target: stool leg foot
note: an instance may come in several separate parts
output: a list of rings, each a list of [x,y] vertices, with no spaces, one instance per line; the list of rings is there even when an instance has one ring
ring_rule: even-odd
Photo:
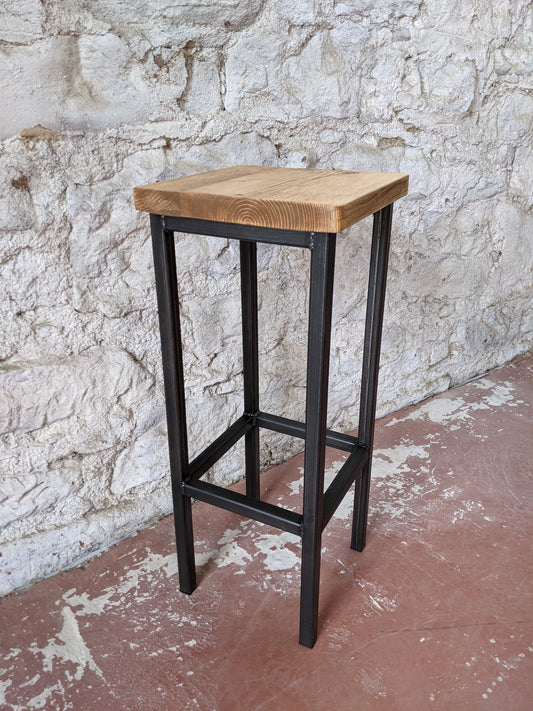
[[[369,448],[369,459],[356,483],[355,492],[351,549],[362,551],[365,545],[368,513],[372,450],[373,446],[381,340],[385,294],[392,215],[392,204],[374,214],[370,268],[368,290],[361,386],[358,439],[360,445]]]
[[[317,639],[318,623],[318,606],[319,588],[317,582],[315,586],[311,581],[312,590],[301,590],[301,605],[300,624],[299,643],[309,648],[313,647]],[[303,576],[304,565],[302,562],[302,574]],[[318,565],[318,576],[319,574],[319,563]]]
[[[174,519],[177,548],[179,583],[180,591],[186,594],[191,594],[197,588],[193,539],[192,512],[190,497],[181,495],[177,496],[173,490],[174,510]]]
[[[244,409],[246,413],[256,413],[259,409],[259,377],[258,354],[258,311],[257,288],[257,248],[255,242],[241,241],[240,246],[242,323],[243,349],[243,373]],[[255,499],[260,499],[259,439],[259,428],[255,427],[245,434],[245,459],[246,495]]]
[[[152,240],[161,340],[171,478],[180,588],[182,592],[189,594],[196,588],[191,499],[182,492],[182,482],[187,479],[189,467],[183,369],[174,239],[173,233],[162,228],[161,217],[151,214]]]
[[[323,517],[325,449],[331,318],[336,234],[321,233],[314,235],[311,250],[311,264],[309,310],[305,441],[301,588],[300,621],[300,644],[311,648],[317,639],[321,544]]]
[[[359,552],[363,551],[366,544],[366,536],[368,512],[370,477],[370,463],[367,463],[363,468],[359,477],[356,482],[354,511],[353,516],[353,522],[351,548]]]

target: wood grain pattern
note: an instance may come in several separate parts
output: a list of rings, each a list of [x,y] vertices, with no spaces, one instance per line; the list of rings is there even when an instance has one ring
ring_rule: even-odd
[[[136,209],[156,214],[302,231],[339,232],[407,194],[408,176],[404,174],[282,168],[250,166],[238,166],[138,187],[134,189],[134,201]]]

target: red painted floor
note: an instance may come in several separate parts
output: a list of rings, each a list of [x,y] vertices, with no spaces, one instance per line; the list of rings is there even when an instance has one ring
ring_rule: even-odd
[[[181,711],[387,710],[439,709],[529,711],[533,706],[533,558],[532,554],[533,360],[530,356],[480,379],[383,419],[377,426],[368,541],[363,554],[350,550],[350,493],[324,533],[319,637],[313,651],[298,645],[299,541],[294,537],[200,503],[194,506],[200,586],[191,597],[179,593],[171,517],[165,519],[80,568],[36,584],[31,589],[0,601],[0,709],[4,710]],[[299,506],[302,460],[299,456],[264,473],[265,498],[289,507]],[[339,467],[343,454],[329,452],[328,476]]]

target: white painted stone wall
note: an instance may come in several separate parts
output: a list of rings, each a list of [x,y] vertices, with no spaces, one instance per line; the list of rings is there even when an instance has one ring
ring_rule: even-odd
[[[459,1],[369,0],[184,0],[178,3],[104,0],[9,0],[0,6],[0,310],[0,590],[1,594],[76,563],[171,510],[157,322],[147,215],[135,213],[130,192],[134,185],[240,163],[408,172],[411,192],[395,208],[378,411],[382,414],[464,381],[529,349],[532,344],[531,276],[532,272],[532,12],[528,0]],[[178,248],[192,456],[241,412],[238,250],[222,239],[183,237]],[[303,415],[308,256],[299,250],[259,247],[262,408],[299,419]],[[331,368],[330,425],[347,431],[356,425],[370,219],[339,238]],[[285,458],[300,445],[280,436],[262,436],[263,465]],[[242,476],[242,449],[212,471],[213,481],[228,482]]]

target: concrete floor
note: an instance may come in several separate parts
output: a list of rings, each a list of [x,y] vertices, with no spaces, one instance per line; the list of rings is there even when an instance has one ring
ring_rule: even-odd
[[[444,709],[529,711],[533,706],[532,426],[533,358],[528,357],[475,381],[378,421],[367,547],[362,554],[350,550],[350,493],[326,529],[323,541],[319,637],[313,651],[298,645],[299,542],[296,538],[203,504],[194,505],[199,587],[191,597],[179,593],[171,516],[123,542],[83,567],[57,576],[0,601],[0,709],[12,711],[25,709],[113,711],[185,711],[385,710]],[[300,505],[302,457],[297,457],[264,473],[265,499],[289,507]],[[328,478],[337,470],[345,455],[331,450],[328,459]]]

